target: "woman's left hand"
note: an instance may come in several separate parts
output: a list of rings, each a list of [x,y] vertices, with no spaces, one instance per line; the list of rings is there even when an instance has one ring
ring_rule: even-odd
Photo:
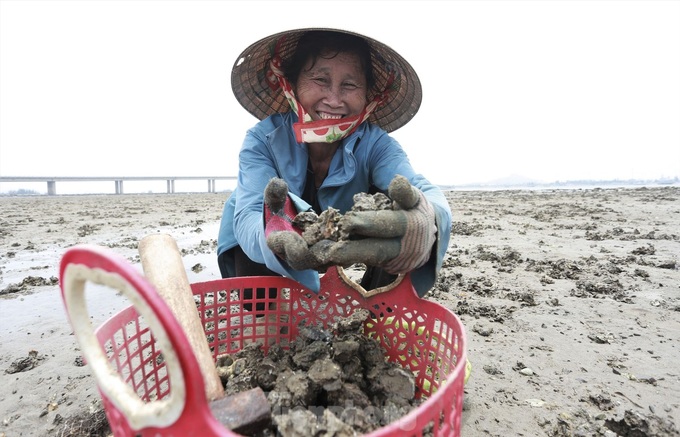
[[[350,211],[342,217],[340,225],[345,232],[349,233],[350,238],[330,245],[315,255],[325,264],[349,265],[357,262],[381,267],[393,274],[407,273],[425,264],[430,257],[433,246],[436,240],[436,226],[434,209],[421,191],[411,185],[405,177],[397,175],[391,182],[388,189],[388,196],[393,200],[393,209],[376,211]]]

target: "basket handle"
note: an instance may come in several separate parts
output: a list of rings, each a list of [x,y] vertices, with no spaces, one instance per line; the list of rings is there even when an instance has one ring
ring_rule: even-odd
[[[131,429],[138,430],[148,427],[167,427],[176,422],[187,408],[208,408],[203,389],[203,380],[195,357],[181,348],[173,348],[173,344],[187,344],[187,340],[177,321],[155,290],[125,259],[96,246],[80,245],[69,249],[62,258],[60,266],[60,282],[62,297],[68,317],[86,360],[90,364],[99,388],[125,417]],[[130,300],[138,313],[144,317],[163,353],[172,389],[168,397],[161,400],[145,403],[121,377],[108,360],[90,322],[84,294],[85,285],[88,281],[118,290]],[[189,381],[185,380],[184,374],[189,375]]]
[[[418,294],[413,287],[410,274],[406,273],[399,274],[393,281],[386,285],[371,290],[367,290],[348,276],[344,269],[340,266],[331,266],[326,271],[323,282],[327,284],[332,284],[339,282],[343,286],[347,286],[353,289],[365,299],[387,292],[413,294],[418,298]]]
[[[368,298],[379,294],[388,292],[398,287],[405,280],[405,286],[413,288],[410,281],[410,275],[406,274],[399,274],[394,281],[384,286],[376,288],[371,290],[367,290],[348,276],[340,265],[329,267],[323,277],[337,277],[346,285],[350,287],[366,298]]]

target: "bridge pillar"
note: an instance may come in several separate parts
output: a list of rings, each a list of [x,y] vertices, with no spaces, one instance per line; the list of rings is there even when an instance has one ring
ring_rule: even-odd
[[[123,194],[123,180],[115,180],[115,194]]]
[[[51,181],[47,181],[47,194],[50,195],[56,195],[56,181],[52,180]]]

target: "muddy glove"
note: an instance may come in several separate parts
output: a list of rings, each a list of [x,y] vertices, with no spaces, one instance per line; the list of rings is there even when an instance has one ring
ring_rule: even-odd
[[[292,224],[297,213],[296,209],[288,195],[288,187],[284,180],[279,178],[272,178],[264,190],[264,207],[265,235],[268,247],[278,256],[288,263],[290,267],[296,270],[316,269],[321,263],[310,250],[307,244],[300,234],[303,232]]]
[[[406,273],[424,265],[429,258],[436,238],[436,229],[434,209],[421,191],[411,185],[405,177],[397,175],[391,182],[388,188],[388,195],[393,202],[391,210],[367,211],[351,211],[344,215],[341,224],[343,231],[349,234],[350,239],[336,243],[327,253],[328,261],[340,265],[348,265],[358,263],[381,267],[389,273],[394,274]]]

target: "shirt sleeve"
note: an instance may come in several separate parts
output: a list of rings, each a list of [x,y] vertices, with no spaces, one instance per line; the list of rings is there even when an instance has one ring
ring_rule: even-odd
[[[269,180],[274,177],[284,177],[277,172],[277,166],[267,145],[267,138],[256,130],[249,130],[239,155],[238,195],[235,200],[234,225],[235,238],[247,256],[255,262],[264,264],[271,270],[284,276],[292,278],[313,291],[318,292],[320,285],[318,272],[311,270],[298,271],[291,268],[280,258],[271,251],[267,245],[265,236],[263,215],[264,207],[264,191]],[[309,205],[297,196],[290,195],[299,211],[308,210]]]
[[[422,174],[416,173],[411,164],[405,152],[397,141],[389,135],[385,134],[378,138],[370,155],[372,166],[371,176],[375,186],[382,190],[386,191],[392,179],[397,175],[401,175],[407,178],[411,184],[422,191],[429,202],[434,206],[437,231],[437,236],[430,259],[421,267],[411,273],[411,280],[416,291],[422,297],[433,287],[442,265],[449,243],[452,224],[452,215],[449,203],[441,189],[427,180]]]

